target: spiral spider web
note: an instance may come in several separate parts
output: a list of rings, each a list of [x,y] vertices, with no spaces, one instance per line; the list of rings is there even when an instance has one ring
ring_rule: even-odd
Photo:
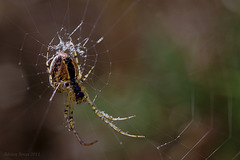
[[[14,1],[0,2],[6,6],[10,6],[16,8],[16,13],[0,13],[7,26],[13,28],[13,33],[9,32],[3,42],[3,51],[10,52],[11,62],[18,65],[7,65],[2,67],[3,83],[17,84],[7,88],[2,87],[4,92],[9,93],[3,96],[2,102],[6,107],[4,114],[11,118],[6,126],[6,120],[0,119],[3,125],[1,136],[3,142],[1,146],[1,155],[4,159],[33,156],[41,158],[52,157],[62,159],[65,154],[52,152],[47,154],[48,147],[52,145],[60,151],[65,150],[72,155],[67,158],[104,159],[219,159],[239,159],[239,146],[237,120],[237,115],[238,93],[233,87],[237,82],[226,80],[222,88],[217,85],[218,81],[214,81],[207,85],[197,76],[203,72],[206,66],[197,67],[198,63],[208,58],[206,54],[201,60],[193,54],[203,51],[210,52],[207,47],[217,39],[216,35],[207,36],[207,41],[199,46],[198,44],[205,33],[203,28],[197,28],[198,36],[193,43],[190,42],[193,35],[185,33],[187,39],[173,27],[178,23],[173,17],[179,14],[180,23],[184,23],[191,29],[195,24],[189,15],[193,14],[201,22],[208,22],[208,18],[203,20],[196,10],[187,9],[191,12],[182,17],[180,8],[171,9],[167,2],[133,0],[128,2],[94,1],[65,1],[59,2],[48,0],[35,2],[25,1],[20,2]],[[75,114],[77,129],[82,137],[87,141],[98,139],[99,143],[89,148],[84,148],[78,144],[72,135],[68,135],[64,123],[60,106],[64,106],[65,95],[55,94],[48,81],[48,74],[46,70],[46,53],[48,46],[50,50],[50,57],[67,50],[71,50],[69,36],[71,36],[80,60],[80,65],[84,76],[94,65],[94,70],[84,84],[88,91],[90,96],[98,107],[116,116],[138,115],[135,119],[119,123],[120,128],[147,136],[143,140],[124,137],[105,127],[98,128],[104,125],[85,107],[75,106]],[[238,76],[229,72],[235,71],[230,67],[215,74],[215,68],[208,72],[223,80],[226,76]],[[183,58],[178,54],[182,52],[188,52],[193,53],[187,59],[193,61],[183,64]],[[26,23],[22,23],[12,16],[21,13],[20,20],[26,19]],[[12,37],[22,37],[15,43]],[[191,48],[185,42],[197,45]],[[213,13],[203,12],[211,17]],[[217,10],[217,4],[211,3]],[[200,60],[194,63],[193,58]],[[204,2],[198,6],[205,6]],[[179,31],[186,31],[180,27]],[[26,148],[20,149],[22,144]],[[12,96],[17,98],[11,101]],[[9,68],[9,74],[5,73]],[[7,132],[10,136],[4,136]],[[19,139],[25,139],[24,143]],[[184,39],[179,41],[178,37]],[[6,141],[11,141],[8,145]],[[17,147],[13,147],[14,142]],[[196,33],[191,30],[190,33]]]

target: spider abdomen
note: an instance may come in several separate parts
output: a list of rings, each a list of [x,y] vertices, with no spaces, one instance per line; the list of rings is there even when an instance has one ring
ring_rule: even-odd
[[[77,84],[79,83],[75,83],[71,85],[73,86],[72,87],[75,94],[76,102],[79,103],[81,103],[79,102],[83,99],[84,95],[85,94],[81,91],[81,87]]]
[[[81,92],[81,88],[77,82],[76,82],[78,74],[78,67],[76,63],[73,58],[69,55],[65,53],[59,53],[52,61],[50,67],[50,83],[54,89],[55,88],[58,87],[57,91],[62,92],[67,92],[72,91],[74,95],[74,97],[72,97],[75,101],[82,100],[82,99],[84,96],[83,92]]]

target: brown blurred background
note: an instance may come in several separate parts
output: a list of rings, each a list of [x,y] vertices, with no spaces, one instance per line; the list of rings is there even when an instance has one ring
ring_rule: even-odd
[[[240,108],[240,60],[240,1],[234,0],[201,0],[175,0],[171,1],[163,0],[98,1],[76,0],[0,0],[0,47],[1,51],[0,66],[0,159],[195,159],[240,159],[238,155],[240,148]],[[70,33],[78,26],[84,17],[84,24],[81,33],[77,31],[72,37],[75,42],[79,38],[87,37],[94,26],[96,27],[90,39],[95,41],[104,36],[103,42],[96,47],[98,58],[94,71],[85,85],[92,99],[97,94],[96,104],[99,108],[116,117],[120,117],[137,114],[137,118],[115,123],[121,128],[131,133],[146,135],[145,139],[130,138],[120,135],[109,127],[95,115],[87,104],[76,105],[74,112],[77,130],[84,141],[88,142],[98,139],[98,143],[89,147],[81,146],[72,133],[68,132],[63,116],[63,112],[66,95],[57,93],[52,102],[48,102],[54,90],[49,87],[48,76],[45,65],[47,46],[62,26]],[[88,51],[95,58],[97,53],[93,50]],[[88,7],[85,15],[84,10],[88,3]],[[92,58],[86,63],[91,63]]]

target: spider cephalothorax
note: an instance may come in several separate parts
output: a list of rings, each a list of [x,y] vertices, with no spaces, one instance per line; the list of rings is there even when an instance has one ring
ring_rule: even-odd
[[[130,119],[136,116],[132,116],[120,118],[121,117],[115,118],[105,113],[97,108],[89,97],[87,92],[85,88],[82,84],[87,78],[88,76],[94,68],[93,66],[86,75],[82,76],[80,65],[78,63],[78,57],[76,51],[72,42],[71,37],[69,37],[71,46],[74,49],[70,51],[74,54],[59,53],[49,59],[48,60],[49,51],[49,47],[48,47],[46,59],[46,64],[49,74],[49,80],[50,84],[56,91],[61,92],[66,92],[68,96],[67,97],[64,113],[64,116],[68,124],[69,131],[73,131],[79,142],[83,145],[91,145],[97,142],[97,141],[90,143],[85,143],[82,141],[74,127],[73,112],[73,102],[79,104],[83,101],[88,103],[97,116],[115,130],[121,134],[131,137],[138,137],[145,138],[141,135],[133,135],[123,131],[113,124],[111,121],[116,121]],[[49,65],[50,60],[51,64]]]

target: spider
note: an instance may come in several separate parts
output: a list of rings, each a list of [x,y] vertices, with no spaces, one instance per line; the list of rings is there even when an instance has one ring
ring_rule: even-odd
[[[48,57],[49,51],[50,46],[48,46],[47,51],[46,61],[46,65],[49,75],[49,80],[50,84],[56,91],[61,92],[67,92],[67,97],[65,105],[64,114],[64,118],[66,119],[69,131],[72,131],[81,145],[87,146],[95,144],[98,141],[96,140],[90,143],[85,143],[80,137],[78,133],[75,128],[73,117],[73,103],[79,104],[83,102],[87,102],[96,115],[102,120],[119,133],[126,136],[140,138],[146,137],[142,135],[134,135],[123,131],[110,121],[117,121],[129,119],[135,117],[135,115],[121,118],[115,118],[102,111],[98,109],[90,98],[84,86],[83,87],[83,82],[87,79],[89,75],[94,68],[94,66],[90,69],[88,73],[84,76],[82,74],[76,50],[71,38],[69,36],[71,46],[73,47],[73,57],[69,54],[65,53],[61,53],[57,54],[49,59]]]

